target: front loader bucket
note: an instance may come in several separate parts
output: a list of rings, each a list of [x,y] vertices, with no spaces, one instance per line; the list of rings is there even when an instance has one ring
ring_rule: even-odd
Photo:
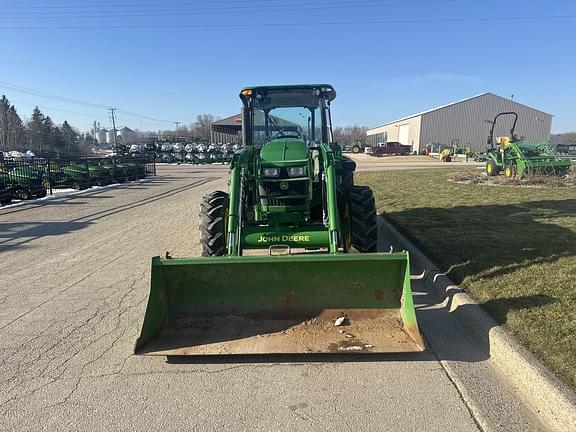
[[[367,254],[267,256],[169,259],[153,258],[151,290],[142,329],[135,348],[135,354],[178,356],[182,355],[330,353],[378,353],[423,351],[424,344],[417,325],[410,285],[409,257],[407,253],[377,253]],[[335,320],[345,316],[343,325],[335,326]]]

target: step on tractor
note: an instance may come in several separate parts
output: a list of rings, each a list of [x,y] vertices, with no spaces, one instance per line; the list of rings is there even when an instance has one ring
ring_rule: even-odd
[[[569,158],[562,157],[546,142],[534,144],[526,144],[514,134],[519,115],[515,112],[501,112],[495,116],[494,120],[491,124],[491,128],[488,138],[488,146],[486,158],[486,172],[488,176],[496,176],[501,173],[510,178],[521,178],[528,174],[541,175],[566,175],[572,164]],[[509,136],[494,137],[494,132],[498,119],[506,116],[513,116],[513,121]]]
[[[418,328],[411,290],[408,252],[377,253],[377,224],[375,202],[371,188],[354,184],[355,163],[342,155],[341,148],[333,142],[330,106],[336,95],[331,85],[256,86],[241,89],[243,147],[233,155],[229,171],[229,191],[213,191],[203,198],[200,209],[200,231],[202,258],[153,257],[151,273],[152,282],[145,317],[135,348],[136,354],[163,355],[365,353],[410,352],[423,351],[424,344]]]

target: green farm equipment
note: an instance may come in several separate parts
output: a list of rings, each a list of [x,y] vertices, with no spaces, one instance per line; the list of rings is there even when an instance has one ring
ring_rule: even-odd
[[[345,145],[342,151],[346,153],[350,152],[356,154],[363,153],[364,151],[365,145],[360,141],[353,141],[353,143],[349,145]]]
[[[71,164],[64,166],[61,171],[61,179],[59,180],[65,181],[71,186],[79,190],[84,189],[90,187],[90,178],[88,169],[86,164],[71,163]]]
[[[89,180],[91,185],[95,185],[100,186],[109,185],[114,183],[114,179],[110,172],[104,168],[98,165],[94,164],[89,164],[88,166]]]
[[[11,202],[12,196],[11,184],[8,179],[7,176],[3,175],[4,174],[0,172],[0,205],[3,205],[8,204]]]
[[[515,112],[503,112],[496,115],[492,123],[488,140],[488,147],[486,158],[486,173],[490,176],[495,176],[502,172],[509,178],[520,178],[528,174],[551,175],[565,175],[572,165],[570,159],[562,157],[546,142],[535,144],[525,144],[514,134],[519,115]],[[510,132],[510,136],[505,136],[494,138],[494,130],[498,119],[504,116],[513,116],[514,120]]]
[[[132,162],[123,162],[121,163],[116,163],[116,170],[119,176],[122,181],[130,181],[138,179],[138,167],[136,163]]]
[[[204,197],[200,210],[201,258],[153,258],[150,295],[140,335],[135,346],[136,354],[167,355],[338,353],[422,352],[424,344],[418,328],[411,292],[409,258],[406,252],[377,253],[377,226],[375,202],[370,187],[354,185],[355,162],[342,156],[341,148],[332,142],[330,106],[336,95],[331,85],[293,85],[244,88],[241,92],[243,148],[232,157],[229,174],[229,192],[215,191]]]
[[[12,193],[12,197],[17,199],[26,200],[34,198],[41,198],[46,196],[47,192],[44,186],[44,177],[42,173],[31,166],[23,165],[11,169],[8,174],[8,179]]]
[[[100,168],[105,169],[116,182],[122,182],[134,180],[145,177],[146,173],[145,168],[145,164],[141,161],[123,161],[119,162],[113,159],[100,162]]]

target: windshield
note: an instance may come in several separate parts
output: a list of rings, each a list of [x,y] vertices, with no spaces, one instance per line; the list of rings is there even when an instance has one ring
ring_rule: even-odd
[[[302,107],[278,107],[280,108],[262,109],[255,109],[253,120],[253,143],[257,146],[261,146],[272,139],[281,138],[296,138],[304,140],[309,145],[320,142],[322,137],[322,121],[319,107],[314,108]]]

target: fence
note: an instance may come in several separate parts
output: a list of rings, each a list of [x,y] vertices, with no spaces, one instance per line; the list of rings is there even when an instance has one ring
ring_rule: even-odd
[[[143,156],[141,157],[123,157],[101,158],[88,157],[78,158],[66,158],[18,160],[0,160],[0,203],[8,203],[12,198],[21,199],[39,198],[53,193],[53,189],[66,188],[84,189],[93,186],[99,186],[136,180],[157,174],[155,157]]]

